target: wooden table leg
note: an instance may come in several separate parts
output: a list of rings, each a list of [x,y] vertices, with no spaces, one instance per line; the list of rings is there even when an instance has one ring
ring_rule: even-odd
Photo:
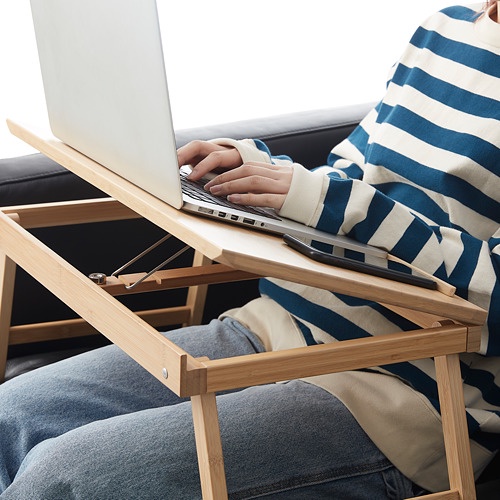
[[[458,490],[460,500],[475,500],[476,496],[469,440],[466,419],[464,397],[460,369],[459,354],[435,357],[435,362],[439,393],[448,471],[451,490]]]
[[[9,332],[11,324],[11,317],[13,300],[16,265],[6,254],[0,252],[0,383],[5,380],[5,374],[8,350],[9,342]]]
[[[215,393],[210,393],[193,396],[191,398],[196,442],[203,498],[205,500],[222,500],[227,499],[227,490],[225,477],[223,456],[217,410]]]

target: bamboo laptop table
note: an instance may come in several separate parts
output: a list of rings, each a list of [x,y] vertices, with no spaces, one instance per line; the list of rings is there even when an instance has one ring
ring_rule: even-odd
[[[450,489],[426,498],[475,499],[475,490],[466,423],[458,354],[479,350],[481,326],[486,320],[486,311],[458,297],[314,262],[288,248],[279,238],[223,223],[214,222],[176,210],[61,142],[43,130],[37,131],[9,121],[9,128],[13,134],[109,195],[106,199],[12,207],[4,207],[0,212],[0,367],[4,369],[7,347],[13,332],[10,322],[16,264],[20,266],[71,308],[84,320],[123,350],[178,396],[191,397],[203,499],[226,499],[227,493],[215,395],[217,391],[430,357],[435,357],[450,485]],[[134,218],[145,218],[195,249],[194,267],[155,273],[138,286],[138,291],[184,286],[190,286],[186,307],[163,313],[173,315],[172,323],[195,323],[201,316],[206,285],[210,283],[253,278],[257,275],[272,276],[379,302],[412,320],[422,328],[413,331],[307,347],[217,360],[194,358],[160,334],[146,319],[155,318],[153,313],[141,317],[118,302],[113,296],[127,293],[126,287],[138,276],[120,276],[110,279],[103,285],[96,284],[28,232],[29,228]]]

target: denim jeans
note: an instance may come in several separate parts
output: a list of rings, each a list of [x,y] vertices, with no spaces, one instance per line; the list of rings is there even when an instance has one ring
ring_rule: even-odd
[[[5,500],[114,500],[197,499],[201,496],[190,402],[177,397],[115,346],[108,346],[22,375],[0,386],[0,499]],[[229,498],[234,499],[262,498],[290,500],[325,499],[399,499],[414,495],[414,485],[397,470],[369,439],[343,404],[326,391],[303,381],[290,381],[221,394],[217,397]],[[178,330],[165,335],[195,356],[208,355],[211,359],[254,353],[264,350],[256,337],[235,321],[212,321],[209,325]]]

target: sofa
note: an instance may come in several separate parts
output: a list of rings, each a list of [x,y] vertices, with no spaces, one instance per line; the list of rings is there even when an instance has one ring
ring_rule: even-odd
[[[208,139],[216,137],[231,137],[237,139],[249,137],[263,139],[274,154],[286,154],[309,168],[324,164],[331,148],[349,134],[371,107],[371,102],[330,109],[310,111],[177,131],[176,138],[178,147],[194,139]],[[123,221],[93,223],[51,228],[32,229],[34,234],[84,273],[102,272],[109,274],[163,236],[162,230],[141,218]],[[40,153],[19,157],[0,160],[0,206],[9,206],[104,197],[103,193]],[[105,345],[108,341],[99,334],[80,337],[14,345],[9,346],[6,379],[12,378],[22,373],[83,351]],[[12,326],[74,318],[75,314],[18,267],[16,274]],[[257,280],[244,282],[210,285],[202,320],[207,321],[227,309],[241,305],[258,294]],[[147,294],[132,295],[120,299],[133,310],[149,309],[184,302],[185,290],[173,290]],[[496,457],[477,482],[478,499],[500,498],[500,456]],[[163,260],[161,256],[165,249],[161,249],[142,258],[139,269],[131,268],[129,272],[144,271],[154,267]],[[188,253],[181,258],[187,266],[193,256]]]

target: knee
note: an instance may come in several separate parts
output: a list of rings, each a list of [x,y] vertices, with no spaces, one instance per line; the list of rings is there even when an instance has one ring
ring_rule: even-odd
[[[27,455],[19,468],[13,481],[3,493],[1,498],[6,500],[23,498],[30,499],[51,499],[74,498],[78,481],[75,481],[75,474],[68,475],[68,467],[72,466],[68,458],[68,450],[57,444],[58,438],[43,441],[34,447]]]
[[[105,453],[99,453],[97,443],[83,440],[83,436],[73,435],[71,432],[62,436],[45,440],[36,445],[26,456],[19,469],[13,481],[1,496],[2,500],[16,500],[21,499],[44,500],[77,499],[82,500],[92,498],[106,490],[106,468],[117,467],[117,457],[112,457]],[[111,489],[110,494],[105,493],[103,498],[119,498],[114,496]]]
[[[16,387],[20,384],[14,384],[13,381],[0,386],[0,426],[0,492],[7,488],[17,473],[19,466],[30,449],[35,445],[42,434],[34,410],[37,406],[30,393],[18,393]]]
[[[97,497],[106,499],[141,498],[152,500],[165,498],[192,499],[201,497],[194,439],[191,435],[192,427],[187,414],[182,416],[187,425],[179,426],[165,418],[162,409],[147,411],[152,417],[138,420],[132,415],[93,423],[37,445],[27,456],[11,486],[4,492],[5,500],[31,499],[56,500],[68,498],[86,500]],[[191,431],[182,432],[184,428]]]

